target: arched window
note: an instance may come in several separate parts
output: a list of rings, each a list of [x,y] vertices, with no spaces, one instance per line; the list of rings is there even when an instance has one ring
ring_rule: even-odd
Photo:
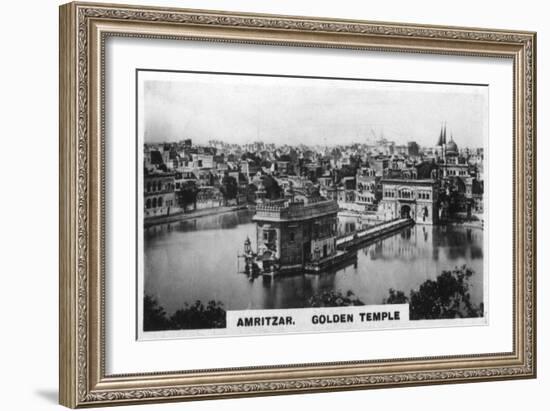
[[[162,185],[160,181],[157,183],[157,190],[160,191],[162,190]]]
[[[146,191],[149,192],[151,191],[151,183],[149,182],[147,183],[147,187]]]
[[[152,207],[155,208],[157,207],[157,202],[156,198],[153,198],[152,203]]]
[[[412,194],[410,190],[408,189],[401,189],[399,193],[399,197],[402,198],[407,198],[407,199],[412,197]]]
[[[147,199],[146,204],[146,208],[149,209],[151,208],[151,199]]]
[[[162,207],[163,202],[163,198],[161,197],[159,197],[158,200],[158,206],[161,207]]]

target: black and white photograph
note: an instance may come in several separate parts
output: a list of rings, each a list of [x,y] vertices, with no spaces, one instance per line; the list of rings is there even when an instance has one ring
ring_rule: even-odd
[[[136,154],[138,181],[136,201],[138,304],[138,337],[144,339],[275,333],[297,333],[484,324],[488,316],[484,228],[487,224],[487,183],[484,173],[487,160],[489,90],[486,84],[469,84],[236,73],[148,70],[136,70],[137,147]]]

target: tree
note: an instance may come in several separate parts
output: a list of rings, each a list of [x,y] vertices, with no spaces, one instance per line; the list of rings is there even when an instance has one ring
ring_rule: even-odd
[[[280,198],[282,193],[282,190],[275,178],[271,176],[267,175],[263,175],[262,178],[262,182],[265,188],[267,194],[267,198],[272,200]]]
[[[249,183],[247,187],[247,200],[251,202],[253,202],[255,198],[255,194],[257,190],[258,189],[256,185],[252,183]]]
[[[404,304],[409,302],[408,298],[403,291],[397,291],[392,288],[389,289],[389,297],[383,300],[383,304]]]
[[[448,271],[444,271],[434,280],[428,280],[421,284],[418,290],[411,290],[408,299],[403,292],[390,289],[388,298],[384,299],[384,304],[396,304],[409,302],[410,316],[410,320],[463,318],[480,317],[484,315],[483,302],[478,306],[472,303],[469,291],[470,286],[469,281],[475,271],[465,266]]]
[[[186,182],[182,187],[177,193],[177,197],[178,199],[179,205],[183,208],[190,204],[195,204],[196,209],[196,203],[197,195],[199,191],[195,183],[193,182]]]
[[[289,154],[283,154],[279,156],[278,160],[281,161],[291,162],[292,160]]]
[[[432,172],[435,168],[436,171],[438,168],[434,161],[428,162],[430,161],[424,161],[419,164],[415,166],[417,170],[417,178],[420,179],[428,179],[432,178]]]
[[[316,294],[309,298],[307,304],[310,307],[330,307],[353,306],[361,306],[365,304],[356,297],[352,291],[348,290],[345,295],[340,291],[332,291],[326,291],[319,294]]]
[[[482,195],[484,192],[484,185],[483,181],[480,181],[476,179],[475,178],[472,182],[472,192],[473,194]]]
[[[351,155],[350,158],[350,166],[352,170],[357,170],[357,169],[362,167],[363,165],[363,161],[360,155]]]
[[[226,328],[226,313],[221,302],[218,302],[213,300],[209,301],[206,307],[204,306],[202,302],[197,300],[192,306],[185,303],[184,308],[178,310],[171,316],[170,321],[172,329],[193,329],[216,328]]]
[[[268,169],[272,166],[272,162],[271,162],[268,160],[266,160],[262,159],[260,163],[260,166],[264,168]]]
[[[144,299],[143,316],[143,331],[159,331],[169,329],[169,321],[167,317],[163,307],[159,305],[157,301],[153,296],[145,295]]]
[[[357,170],[357,168],[353,167],[350,165],[342,165],[341,169],[336,170],[336,182],[340,182],[344,177],[352,177],[356,176]]]
[[[247,160],[251,160],[256,166],[260,166],[261,164],[262,158],[253,153],[248,152],[244,153],[243,153],[241,157],[241,160],[245,161]]]
[[[144,297],[144,310],[143,331],[157,331],[187,329],[222,328],[226,328],[226,313],[221,302],[212,300],[208,302],[206,306],[198,300],[192,305],[185,303],[183,308],[177,310],[173,315],[169,317],[162,306],[160,306],[155,298],[146,294]]]
[[[225,199],[232,199],[236,198],[238,191],[238,183],[237,181],[234,177],[227,175],[223,177],[221,184],[220,190],[222,193]]]

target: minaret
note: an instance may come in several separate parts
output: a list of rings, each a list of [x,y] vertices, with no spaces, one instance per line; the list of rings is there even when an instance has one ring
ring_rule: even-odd
[[[443,147],[442,147],[444,163],[448,162],[447,161],[446,156],[447,137],[447,133],[446,120],[444,124],[443,135]]]
[[[442,153],[441,150],[442,150],[443,142],[443,124],[441,124],[440,132],[439,137],[436,144],[436,152],[438,157],[443,154]]]

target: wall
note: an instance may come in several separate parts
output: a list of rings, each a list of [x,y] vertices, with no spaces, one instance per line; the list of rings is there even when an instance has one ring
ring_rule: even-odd
[[[61,409],[57,404],[57,265],[58,261],[57,234],[57,161],[57,63],[57,4],[56,0],[5,1],[2,5],[3,18],[1,26],[2,57],[0,84],[2,157],[0,163],[2,179],[2,198],[0,202],[1,264],[0,274],[2,326],[0,344],[1,408],[5,410],[48,410]],[[226,0],[148,1],[126,0],[134,3],[232,10],[408,22],[534,30],[538,31],[539,156],[539,182],[550,176],[550,162],[544,161],[549,152],[549,121],[543,114],[550,111],[550,93],[547,74],[550,70],[550,28],[544,2],[525,0],[521,2],[465,0],[458,2],[409,0],[365,2],[350,0],[329,1],[281,0]],[[191,404],[148,405],[124,409],[149,410],[288,410],[380,409],[437,410],[544,409],[550,387],[550,353],[549,332],[550,298],[539,298],[539,378],[534,380],[411,388],[202,402]],[[547,295],[550,290],[548,253],[544,253],[549,236],[543,233],[543,227],[549,228],[548,212],[550,191],[540,184],[539,199],[539,296]]]

